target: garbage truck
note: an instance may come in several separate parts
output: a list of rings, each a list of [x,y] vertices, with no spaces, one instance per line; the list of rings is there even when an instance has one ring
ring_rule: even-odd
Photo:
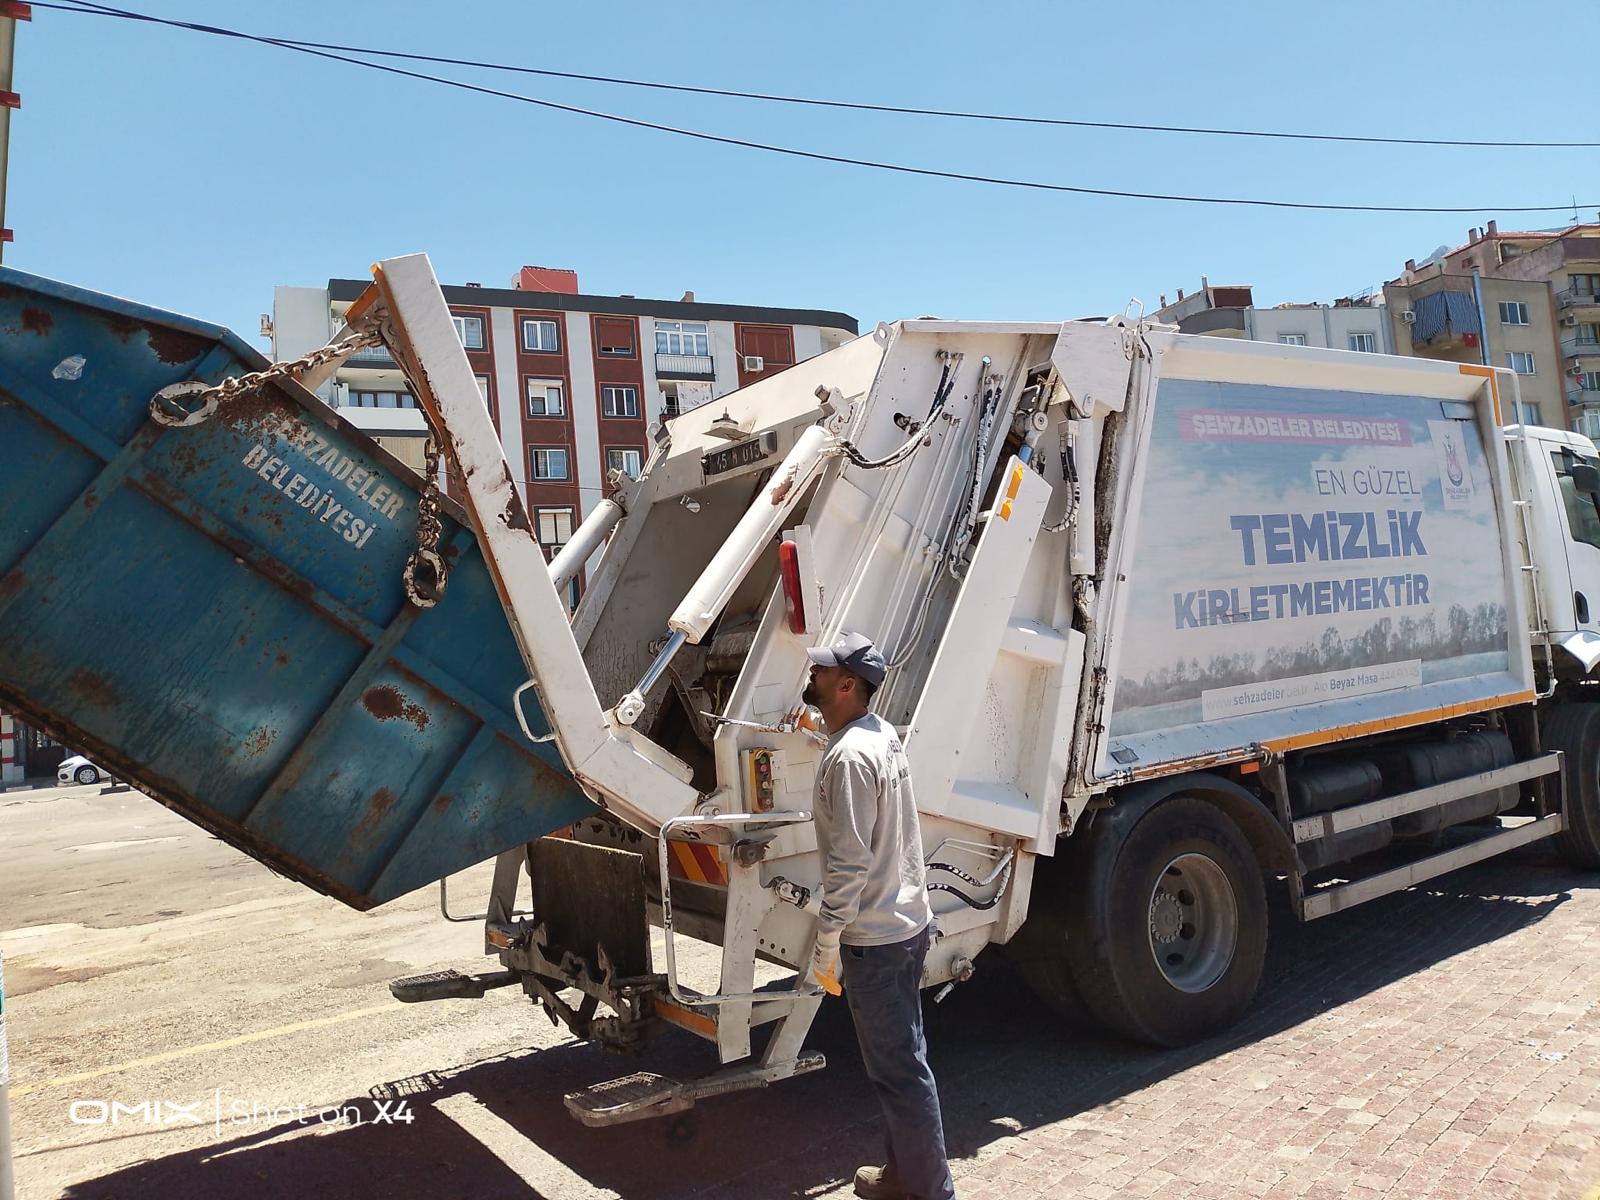
[[[641,1069],[565,1097],[573,1116],[594,1126],[655,1116],[822,1067],[804,1042],[823,995],[806,978],[822,875],[810,805],[827,734],[798,703],[812,646],[851,630],[873,638],[891,667],[872,708],[904,736],[937,924],[922,984],[944,991],[1002,952],[1017,961],[1043,1006],[1161,1046],[1222,1031],[1248,1009],[1262,976],[1271,886],[1308,922],[1547,837],[1576,865],[1600,865],[1600,456],[1581,435],[1511,423],[1517,377],[1490,367],[1191,336],[1137,317],[1058,322],[899,321],[662,424],[640,477],[618,475],[553,559],[540,545],[426,256],[381,261],[335,342],[298,362],[271,364],[220,328],[9,270],[0,273],[0,443],[8,448],[0,538],[0,701],[277,871],[364,910],[493,858],[482,966],[393,981],[401,1000],[455,1003],[514,986],[580,1038],[629,1051],[674,1028],[709,1042],[705,1073],[681,1080]],[[422,474],[394,460],[310,392],[344,355],[381,344],[405,373],[432,434]],[[691,985],[679,961],[684,937],[721,947],[717,981]],[[587,585],[574,615],[563,596],[581,571]]]

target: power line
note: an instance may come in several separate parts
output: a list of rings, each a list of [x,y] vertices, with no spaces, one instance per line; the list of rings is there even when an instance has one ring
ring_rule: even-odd
[[[920,177],[978,183],[1026,190],[1127,199],[1140,199],[1196,204],[1312,211],[1371,212],[1414,214],[1523,213],[1565,211],[1571,205],[1532,205],[1417,206],[1307,202],[1134,191],[991,176],[870,160],[710,133],[567,104],[358,58],[281,39],[205,24],[175,20],[89,2],[61,3],[36,0],[35,7],[88,15],[114,17],[258,43],[389,74],[604,121],[719,144],[814,161],[867,168]]]
[[[1541,149],[1600,148],[1600,142],[1410,138],[1149,124],[918,107],[748,91],[566,71],[522,65],[288,38],[271,38],[273,44],[403,60],[653,90],[845,110],[1039,126],[1359,144],[1464,148]]]
[[[1537,149],[1600,148],[1600,142],[1484,140],[1409,138],[1206,127],[1177,126],[929,108],[746,91],[563,71],[519,65],[293,39],[276,39],[286,45],[421,62],[637,88],[795,105],[869,112],[1040,126],[1303,141],[1425,147]]]

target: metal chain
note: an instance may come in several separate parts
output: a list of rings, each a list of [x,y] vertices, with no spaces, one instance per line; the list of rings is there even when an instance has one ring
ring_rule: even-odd
[[[148,404],[151,420],[168,428],[188,428],[204,423],[223,405],[255,393],[275,380],[297,380],[310,370],[343,360],[358,350],[383,344],[379,320],[369,318],[353,327],[353,332],[344,339],[315,349],[296,359],[273,363],[264,369],[209,384],[193,380],[173,384],[159,390]],[[437,549],[443,530],[438,479],[440,462],[439,443],[430,423],[421,491],[418,502],[417,547],[408,558],[402,574],[408,600],[420,608],[431,608],[440,601],[447,585],[448,569]]]
[[[377,326],[358,326],[356,332],[338,342],[320,347],[296,359],[273,363],[262,370],[226,379],[214,385],[192,380],[173,384],[157,392],[149,404],[150,417],[157,423],[170,428],[193,427],[209,419],[222,404],[256,392],[274,379],[296,380],[308,370],[341,360],[360,349],[381,344]]]
[[[436,549],[443,530],[440,499],[439,478],[440,454],[438,442],[429,422],[430,428],[424,451],[423,487],[417,505],[417,547],[408,558],[403,574],[408,599],[419,608],[432,608],[443,596],[448,580],[448,569]]]

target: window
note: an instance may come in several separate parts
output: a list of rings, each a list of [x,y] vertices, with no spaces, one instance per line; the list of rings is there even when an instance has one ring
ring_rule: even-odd
[[[631,478],[637,479],[642,471],[642,450],[628,448],[607,448],[606,453],[606,463],[608,472],[614,470],[620,471]]]
[[[634,323],[631,319],[599,317],[596,321],[596,341],[597,353],[604,357],[634,357],[635,353]]]
[[[1529,325],[1527,304],[1519,302],[1500,302],[1498,306],[1501,323],[1507,325]]]
[[[638,389],[631,385],[603,385],[601,389],[602,416],[614,418],[629,418],[638,416]]]
[[[493,400],[490,376],[483,374],[475,374],[475,381],[485,406],[493,418],[498,419],[496,407]]]
[[[353,407],[390,409],[401,408],[414,409],[416,405],[414,397],[408,393],[388,391],[350,391],[348,406]]]
[[[1588,370],[1580,373],[1577,377],[1579,387],[1583,390],[1600,392],[1600,370]]]
[[[525,319],[522,323],[523,349],[532,352],[559,352],[560,347],[556,320],[550,319]]]
[[[481,316],[452,316],[452,322],[464,348],[471,350],[480,350],[484,348],[483,331],[483,324]]]
[[[550,447],[531,448],[532,479],[538,481],[546,480],[563,481],[568,478],[568,452],[566,448]]]
[[[1348,350],[1366,353],[1377,353],[1377,341],[1376,334],[1371,332],[1356,332],[1348,335],[1347,342]]]
[[[709,356],[708,325],[702,322],[657,321],[655,325],[656,353]]]
[[[1280,334],[1277,339],[1278,343],[1287,345],[1304,346],[1307,344],[1307,339],[1305,334],[1294,333],[1296,334]]]
[[[1575,341],[1577,345],[1591,345],[1600,344],[1600,323],[1584,323],[1577,326]]]
[[[527,399],[527,412],[529,417],[559,417],[564,415],[564,384],[558,381],[526,379]]]
[[[1595,461],[1557,452],[1552,454],[1570,532],[1574,541],[1600,548],[1600,514],[1595,497],[1577,491],[1570,473],[1572,465],[1579,462],[1598,465]]]
[[[1569,285],[1572,292],[1579,294],[1593,295],[1600,294],[1600,273],[1575,273],[1569,276]]]
[[[1536,374],[1534,354],[1530,352],[1507,351],[1506,356],[1506,366],[1518,374],[1530,376]]]
[[[1513,423],[1534,426],[1543,425],[1538,404],[1526,402],[1517,403],[1512,404],[1513,414]]]
[[[540,544],[552,557],[571,540],[573,529],[573,510],[569,507],[564,508],[539,508],[535,510],[537,538]]]

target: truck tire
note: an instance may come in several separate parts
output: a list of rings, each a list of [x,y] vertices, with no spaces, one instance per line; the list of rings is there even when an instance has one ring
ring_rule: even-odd
[[[1557,705],[1542,726],[1541,739],[1545,749],[1562,751],[1564,755],[1563,773],[1566,787],[1566,805],[1563,830],[1555,836],[1555,844],[1565,859],[1573,865],[1588,869],[1600,869],[1600,703],[1571,702]]]
[[[1249,842],[1232,820],[1213,803],[1181,794],[1158,803],[1129,830],[1108,869],[1094,872],[1069,898],[1066,955],[1077,999],[1104,1025],[1132,1039],[1165,1047],[1198,1041],[1233,1024],[1248,1009],[1261,979],[1267,939],[1265,884]]]
[[[1075,1029],[1092,1029],[1098,1024],[1078,993],[1070,967],[1062,951],[1066,941],[1065,916],[1056,906],[1046,909],[1036,904],[1019,935],[1007,946],[1008,956],[1015,964],[1029,987],[1064,1024]]]

